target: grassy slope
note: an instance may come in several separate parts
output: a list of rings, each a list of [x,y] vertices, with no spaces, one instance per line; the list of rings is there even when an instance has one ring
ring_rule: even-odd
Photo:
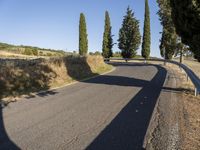
[[[37,92],[43,90],[47,90],[54,87],[62,86],[68,83],[75,81],[79,81],[83,79],[97,75],[108,71],[113,68],[109,65],[105,64],[101,56],[89,56],[85,57],[73,56],[67,56],[69,57],[57,58],[46,59],[28,60],[0,60],[0,96],[4,98],[5,97],[14,96],[12,97],[19,96],[25,94],[29,94],[33,92]]]
[[[32,54],[27,55],[25,52],[25,50],[30,50],[28,51],[37,50],[38,52],[38,56],[65,56],[67,53],[61,50],[56,50],[40,48],[31,46],[18,46],[4,43],[0,43],[0,57],[13,58],[25,58],[23,57],[27,58],[34,57],[34,55]]]

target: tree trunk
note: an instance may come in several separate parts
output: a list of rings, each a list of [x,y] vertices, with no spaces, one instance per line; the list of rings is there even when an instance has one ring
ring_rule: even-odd
[[[183,49],[181,49],[180,54],[180,62],[182,65],[183,61]]]

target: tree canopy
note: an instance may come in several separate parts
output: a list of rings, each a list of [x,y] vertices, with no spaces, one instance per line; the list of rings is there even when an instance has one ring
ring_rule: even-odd
[[[142,49],[142,57],[146,58],[145,59],[149,58],[150,54],[151,38],[150,23],[150,12],[149,7],[148,0],[145,0],[145,13],[144,28],[143,38]]]
[[[175,25],[177,33],[182,39],[183,43],[190,46],[190,48],[194,54],[195,58],[200,62],[200,19],[200,1],[198,0],[170,0],[171,4],[172,11],[172,15],[173,21]]]
[[[82,55],[86,55],[88,51],[88,42],[87,35],[88,37],[87,33],[86,22],[85,17],[83,13],[80,14],[79,30],[79,54]]]
[[[106,11],[105,14],[105,20],[104,33],[103,38],[102,51],[103,53],[102,54],[104,58],[108,58],[112,57],[113,53],[112,52],[113,42],[111,30],[112,29],[109,15],[108,11]]]
[[[122,26],[119,32],[119,37],[118,42],[119,42],[118,46],[119,48],[122,52],[122,56],[125,58],[131,58],[136,56],[136,52],[138,49],[141,43],[141,37],[139,27],[139,22],[134,16],[134,14],[130,8],[129,6],[127,9],[126,15],[124,17],[123,21]]]
[[[172,18],[172,13],[170,5],[170,0],[157,0],[160,10],[158,12],[159,17],[160,15],[160,19],[161,23],[163,26],[162,36],[160,42],[160,50],[161,56],[167,59],[172,59],[173,55],[174,55],[177,48],[177,43],[178,37],[176,33],[175,27]]]

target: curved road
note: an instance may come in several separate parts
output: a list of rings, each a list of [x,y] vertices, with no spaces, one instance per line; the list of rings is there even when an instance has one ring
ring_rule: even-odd
[[[131,63],[115,63],[116,70],[111,73],[104,75],[60,89],[46,93],[40,94],[35,97],[30,97],[16,103],[13,103],[0,110],[0,149],[32,149],[37,150],[41,149],[48,150],[60,149],[79,150],[83,149],[92,150],[127,150],[142,149],[144,138],[157,100],[161,92],[166,77],[167,71],[160,66]]]

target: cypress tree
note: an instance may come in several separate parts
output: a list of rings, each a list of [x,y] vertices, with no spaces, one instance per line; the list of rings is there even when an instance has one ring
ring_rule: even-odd
[[[162,35],[160,41],[160,47],[159,45],[160,49],[160,54],[164,59],[165,57],[165,50],[164,37],[164,32],[162,32]]]
[[[177,49],[177,46],[178,36],[177,36],[174,24],[172,20],[172,14],[170,4],[170,0],[157,0],[158,4],[160,8],[160,11],[159,9],[158,14],[160,17],[161,24],[163,25],[162,37],[160,41],[161,41],[160,48],[161,56],[165,58],[166,59],[172,59]]]
[[[190,48],[194,54],[194,57],[200,62],[200,19],[200,1],[198,0],[170,0],[171,4],[172,12],[172,18],[176,28],[177,33],[181,38],[184,44],[189,45],[190,47]]]
[[[112,57],[113,52],[112,54],[112,52],[113,42],[111,30],[112,29],[110,21],[110,19],[108,11],[106,11],[105,14],[105,25],[104,30],[103,41],[102,50],[103,54],[102,52],[104,58],[108,58]]]
[[[145,13],[144,28],[143,38],[142,49],[142,57],[145,57],[143,58],[148,59],[150,55],[150,50],[151,40],[150,25],[150,14],[148,0],[145,0]]]
[[[88,51],[88,42],[87,35],[88,37],[87,33],[86,22],[85,17],[83,13],[80,14],[79,30],[79,54],[82,55],[86,55]]]
[[[123,21],[122,26],[119,32],[119,37],[118,42],[119,42],[118,46],[120,50],[121,49],[122,52],[121,53],[124,59],[125,58],[132,58],[136,56],[136,53],[141,43],[141,37],[139,27],[139,22],[134,16],[134,14],[130,8],[128,6],[126,14],[124,17]]]

